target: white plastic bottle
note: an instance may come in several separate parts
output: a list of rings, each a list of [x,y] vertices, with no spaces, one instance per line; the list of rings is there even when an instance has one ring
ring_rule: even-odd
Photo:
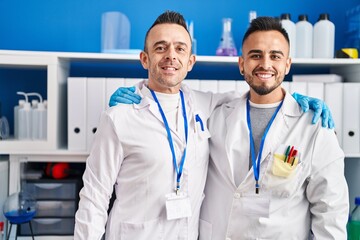
[[[25,100],[24,99],[20,99],[18,102],[18,106],[17,104],[14,108],[14,138],[17,139],[18,139],[19,135],[18,136],[19,126],[19,122],[18,117],[19,113],[19,109],[23,108],[24,104],[25,104]]]
[[[39,140],[46,140],[47,136],[47,110],[44,103],[42,102],[41,101],[38,105],[38,107],[35,112],[36,116],[37,114],[38,126],[38,134],[37,136]]]
[[[32,131],[31,133],[32,139],[37,140],[45,140],[47,136],[47,111],[43,102],[43,100],[42,96],[38,93],[28,93],[28,96],[35,96],[39,98],[39,100],[36,99],[32,100]]]
[[[23,108],[19,109],[18,116],[19,128],[18,135],[18,139],[25,140],[30,140],[31,138],[31,128],[32,124],[31,123],[32,115],[32,111],[30,103],[28,100],[28,97],[26,93],[22,92],[17,92],[17,94],[26,96],[25,97],[25,102]]]
[[[290,20],[292,19],[291,18],[290,14],[286,13],[281,15],[281,22],[282,26],[286,31],[288,34],[290,42],[290,57],[293,58],[296,56],[296,27],[294,22]]]
[[[253,10],[251,10],[250,12],[249,10],[248,19],[248,26],[246,27],[249,27],[252,21],[257,18],[257,12]],[[240,57],[242,54],[242,44],[240,44],[239,50],[238,52]]]
[[[308,16],[306,15],[299,15],[298,21],[296,24],[296,58],[312,58],[313,46],[313,28],[312,24],[308,21]]]
[[[319,20],[315,23],[314,27],[313,46],[313,57],[316,58],[333,58],[334,56],[335,34],[335,26],[329,19],[329,14],[323,13],[324,14],[320,14]]]
[[[38,119],[37,109],[38,107],[39,101],[38,99],[34,99],[32,100],[31,101],[32,114],[31,116],[32,120],[31,121],[32,125],[31,130],[31,138],[34,139],[38,139],[39,132]],[[28,93],[28,97],[33,96],[37,96],[37,94],[35,93]]]

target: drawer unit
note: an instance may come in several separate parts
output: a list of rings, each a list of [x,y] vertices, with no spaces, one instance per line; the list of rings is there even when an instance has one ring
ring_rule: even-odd
[[[37,202],[37,208],[35,217],[31,221],[34,235],[73,235],[74,231],[75,218],[79,197],[79,192],[81,180],[79,179],[63,179],[59,180],[53,179],[40,179],[32,180],[27,179],[22,181],[22,189],[30,194]],[[18,228],[18,236],[26,236],[31,235],[30,227],[29,224],[21,224]]]
[[[75,218],[34,218],[31,222],[34,235],[72,235],[74,232]],[[31,235],[30,227],[29,224],[20,224],[22,225],[18,225],[19,236],[20,235],[24,236]]]
[[[75,214],[77,207],[77,203],[75,200],[63,201],[56,201],[38,200],[37,203],[37,207],[36,216],[37,218],[42,217],[73,217]]]
[[[74,199],[78,199],[78,191],[79,193],[78,184],[78,180],[55,180],[48,179],[44,180],[28,180],[24,181],[22,185],[22,189],[28,192],[33,197],[38,200],[59,200]]]

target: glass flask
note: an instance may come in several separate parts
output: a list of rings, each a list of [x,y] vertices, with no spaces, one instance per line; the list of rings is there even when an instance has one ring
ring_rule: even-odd
[[[36,212],[36,206],[37,204],[35,199],[30,196],[27,192],[23,191],[12,194],[8,197],[5,202],[3,207],[3,211],[4,215],[10,223],[15,224],[20,224],[25,223],[31,220],[35,216]]]
[[[216,55],[219,56],[237,56],[237,51],[233,38],[231,27],[232,23],[232,19],[230,18],[223,18],[223,30],[222,35],[219,46],[216,51]]]

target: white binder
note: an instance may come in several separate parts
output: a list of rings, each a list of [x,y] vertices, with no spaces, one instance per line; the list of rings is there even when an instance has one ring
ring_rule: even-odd
[[[283,89],[284,88],[286,91],[290,92],[290,83],[292,82],[287,81],[283,81],[281,85]]]
[[[115,91],[120,87],[126,86],[125,85],[125,79],[123,78],[106,78],[105,83],[105,102],[104,100],[105,105],[104,108],[107,109],[109,108],[109,104],[110,98]]]
[[[94,137],[96,131],[98,126],[101,114],[105,109],[105,78],[87,78],[87,110],[86,139],[86,149],[90,151]]]
[[[335,132],[337,136],[340,146],[343,147],[342,141],[343,135],[343,83],[326,83],[324,86],[324,100],[325,102],[328,106],[331,112],[335,125]]]
[[[295,92],[303,95],[307,95],[307,83],[305,82],[291,82],[290,85],[290,93],[293,94]]]
[[[234,80],[219,80],[218,83],[218,91],[219,93],[223,93],[227,92],[236,91],[236,81]]]
[[[87,107],[86,100],[87,102],[86,93],[87,90],[86,85],[86,78],[69,77],[68,80],[68,142],[68,150],[79,151],[86,151],[86,120],[87,112],[86,114]]]
[[[360,145],[359,147],[360,141],[359,133],[360,117],[360,109],[358,105],[360,101],[360,83],[344,83],[343,96],[344,96],[343,107],[344,114],[343,115],[343,149],[346,154],[355,154],[360,152]]]
[[[209,92],[217,93],[218,91],[218,81],[216,80],[200,80],[200,91],[206,92],[210,91]]]
[[[124,86],[127,87],[131,87],[136,85],[140,82],[144,80],[141,78],[125,78],[124,82]]]
[[[307,95],[311,97],[317,98],[323,100],[324,100],[324,83],[320,82],[307,82]]]

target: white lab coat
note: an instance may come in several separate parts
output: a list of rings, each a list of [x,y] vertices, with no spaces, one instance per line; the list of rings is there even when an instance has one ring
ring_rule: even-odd
[[[192,212],[192,217],[175,220],[167,220],[165,208],[165,195],[174,192],[176,184],[176,176],[166,131],[157,104],[152,98],[144,97],[143,91],[148,91],[143,82],[138,86],[137,93],[143,97],[141,103],[129,105],[123,104],[111,108],[102,114],[91,152],[86,162],[86,169],[83,176],[84,186],[81,190],[79,208],[76,214],[75,239],[100,239],[106,229],[106,239],[117,240],[142,240],[157,239],[170,240],[175,239],[194,240],[198,238],[199,217],[208,165],[209,152],[208,139],[210,135],[207,128],[207,120],[217,105],[234,98],[233,94],[216,95],[193,91],[186,86],[182,86],[185,98],[188,122],[188,137],[186,158],[181,179],[181,190],[189,195]],[[171,129],[177,160],[180,160],[185,146],[184,136]],[[109,200],[113,191],[115,185],[116,198],[108,219],[107,213]],[[204,125],[204,130],[201,130],[200,123],[195,121],[196,113],[200,116]]]
[[[249,162],[249,133],[246,120],[246,94],[235,100],[216,109],[209,120],[209,129],[212,135],[210,142],[210,159],[208,176],[205,191],[205,198],[201,209],[200,232],[200,240],[242,239],[299,239],[304,240],[309,238],[310,228],[316,239],[327,239],[346,240],[346,225],[348,217],[348,190],[344,174],[344,154],[340,148],[333,130],[322,128],[320,122],[314,125],[310,125],[313,114],[303,113],[299,106],[290,94],[286,93],[283,105],[276,117],[267,135],[262,154],[260,173],[260,194],[270,203],[268,217],[256,217],[257,212],[262,212],[261,208],[255,206],[255,190],[255,183],[253,169],[248,170]],[[272,174],[274,155],[279,148],[293,144],[300,151],[300,161],[291,177],[279,177]],[[245,171],[239,186],[235,186],[233,172],[234,161],[240,161]]]

